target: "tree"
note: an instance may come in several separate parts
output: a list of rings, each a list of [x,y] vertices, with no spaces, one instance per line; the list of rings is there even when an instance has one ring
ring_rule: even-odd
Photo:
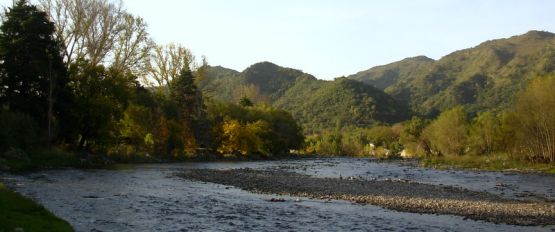
[[[197,94],[198,90],[194,82],[195,78],[193,74],[187,67],[181,70],[180,75],[173,79],[171,83],[170,94],[171,98],[178,104],[180,118],[192,120],[198,116],[199,101],[197,98]]]
[[[370,142],[371,142],[377,146],[389,147],[389,145],[398,140],[398,136],[392,131],[391,127],[387,126],[377,126],[373,127],[367,132],[367,136]]]
[[[250,107],[244,107],[236,104],[220,102],[209,102],[207,117],[213,126],[216,149],[230,153],[230,149],[222,148],[228,146],[231,138],[230,135],[238,133],[246,127],[255,130],[252,128],[263,128],[256,133],[257,139],[260,139],[260,146],[256,149],[258,153],[269,155],[276,155],[287,154],[292,149],[300,149],[304,141],[304,137],[302,133],[302,129],[288,112],[282,110],[278,110],[262,105]],[[229,131],[225,132],[226,127]],[[237,144],[235,141],[230,143]]]
[[[286,111],[271,108],[264,105],[254,109],[255,115],[259,113],[258,117],[269,123],[270,127],[270,131],[262,135],[265,140],[266,151],[274,155],[285,154],[289,153],[290,149],[298,149],[302,147],[304,141],[304,137],[302,133],[302,128],[297,123],[290,113]]]
[[[170,97],[176,105],[178,112],[178,120],[182,123],[184,131],[184,137],[190,146],[196,146],[201,144],[206,145],[207,141],[205,130],[206,130],[207,123],[205,120],[205,111],[202,96],[195,83],[195,76],[187,66],[181,70],[180,75],[173,79],[170,86]]]
[[[150,39],[146,30],[147,26],[143,19],[132,15],[126,12],[121,1],[103,0],[40,0],[41,7],[48,13],[55,23],[58,30],[55,36],[66,46],[63,50],[64,60],[68,65],[79,59],[87,59],[92,66],[100,65],[113,66],[120,71],[130,71],[137,75],[143,72],[151,45]]]
[[[135,77],[130,76],[113,69],[107,69],[101,65],[94,66],[82,60],[80,60],[70,66],[71,80],[70,86],[75,97],[75,105],[73,111],[73,115],[76,121],[74,127],[80,149],[89,149],[104,150],[108,144],[115,143],[116,126],[120,119],[124,116],[124,112],[128,105],[132,88],[137,84],[134,81]]]
[[[61,43],[54,38],[55,30],[54,24],[48,20],[47,14],[39,10],[35,6],[28,4],[26,0],[20,0],[6,12],[6,19],[0,28],[0,105],[4,105],[11,111],[19,111],[35,117],[40,127],[44,129],[49,129],[49,139],[52,139],[52,122],[62,116],[61,112],[66,109],[60,104],[55,104],[57,100],[68,100],[69,96],[66,90],[67,78],[67,72],[61,56]]]
[[[516,152],[526,155],[531,160],[535,161],[554,162],[555,160],[555,75],[550,76],[535,78],[527,88],[518,95],[514,104],[508,111],[507,123],[512,127],[514,134],[514,141],[513,145]]]
[[[483,112],[473,119],[472,124],[470,128],[469,135],[469,143],[475,153],[481,155],[486,154],[490,154],[496,150],[497,148],[498,141],[501,137],[501,125],[499,120],[493,113],[489,112]]]
[[[197,98],[197,89],[194,83],[194,77],[191,72],[191,71],[187,69],[182,69],[180,75],[173,79],[170,86],[170,96],[172,101],[176,104],[179,122],[181,123],[183,128],[182,139],[186,141],[186,143],[192,146],[196,146],[196,138],[194,129],[194,125],[197,118],[196,110]]]
[[[465,153],[467,145],[467,117],[463,107],[462,106],[458,106],[442,113],[439,117],[423,130],[422,135],[426,141],[428,141],[434,153],[437,153],[445,155],[461,155]]]
[[[402,143],[409,142],[416,142],[420,136],[423,130],[426,126],[426,121],[420,118],[415,116],[403,126],[403,129],[400,135],[400,140]]]
[[[139,17],[134,17],[133,15],[125,13],[123,17],[124,19],[122,26],[123,29],[114,46],[113,53],[113,60],[112,67],[121,72],[127,71],[132,73],[137,76],[146,74],[146,71],[148,56],[153,45],[149,37],[147,30],[147,25],[143,19]]]
[[[400,134],[399,142],[402,144],[409,154],[422,154],[426,152],[426,146],[425,142],[421,138],[422,132],[429,122],[425,120],[418,117],[413,117],[412,119],[404,124],[403,129]]]
[[[159,45],[154,47],[147,63],[147,70],[148,74],[145,80],[143,80],[144,84],[152,86],[156,86],[162,88],[165,86],[170,89],[172,84],[172,80],[178,76],[182,70],[188,70],[192,72],[194,69],[193,65],[194,57],[191,51],[182,46],[175,44],[164,45]]]
[[[223,136],[224,138],[218,150],[224,154],[235,154],[248,155],[256,153],[263,154],[269,153],[265,149],[264,144],[265,140],[262,139],[263,134],[270,130],[269,125],[266,121],[259,120],[255,122],[242,124],[237,120],[226,120],[222,126]]]

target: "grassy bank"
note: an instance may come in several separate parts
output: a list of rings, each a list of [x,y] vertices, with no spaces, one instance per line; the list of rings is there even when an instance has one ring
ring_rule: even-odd
[[[474,155],[465,155],[459,156],[449,155],[434,157],[422,158],[421,164],[426,167],[441,169],[457,168],[464,169],[474,169],[492,171],[506,171],[529,172],[555,174],[555,163],[536,163],[514,157],[503,153],[487,155],[478,156]]]
[[[55,216],[43,207],[29,199],[18,194],[10,190],[0,183],[0,232],[16,231],[17,227],[23,229],[22,231],[73,231],[72,227],[65,221]]]

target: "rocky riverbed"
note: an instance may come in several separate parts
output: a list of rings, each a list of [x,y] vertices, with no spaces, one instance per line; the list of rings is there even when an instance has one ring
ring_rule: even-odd
[[[294,196],[322,199],[347,200],[355,203],[370,204],[405,212],[436,214],[451,214],[477,220],[483,220],[495,223],[503,223],[517,225],[548,225],[555,224],[555,205],[549,202],[528,201],[511,199],[485,192],[473,191],[459,187],[441,186],[405,181],[379,180],[362,180],[355,177],[339,178],[319,178],[297,173],[278,170],[258,170],[247,168],[240,169],[221,170],[207,169],[194,169],[181,172],[178,176],[189,179],[238,187],[242,189],[265,194],[282,194]]]
[[[449,189],[467,189],[468,195],[479,194],[478,199],[486,198],[488,202],[513,202],[545,205],[555,202],[555,175],[445,170],[423,168],[403,162],[377,162],[371,159],[345,158],[319,158],[312,159],[245,162],[208,162],[130,165],[112,169],[81,170],[77,169],[55,170],[46,170],[20,175],[0,173],[0,181],[16,191],[39,202],[56,215],[66,220],[78,231],[282,231],[495,231],[532,232],[555,231],[555,225],[513,225],[502,223],[497,224],[483,220],[472,220],[467,217],[441,213],[433,214],[407,212],[368,204],[361,198],[362,204],[344,200],[333,200],[323,193],[321,197],[307,197],[258,193],[227,185],[182,178],[178,174],[199,169],[220,170],[224,171],[247,168],[267,172],[283,172],[300,174],[303,178],[310,177],[337,180],[341,183],[375,181],[393,184],[398,182],[421,183],[423,188],[446,189],[439,199],[457,200]]]

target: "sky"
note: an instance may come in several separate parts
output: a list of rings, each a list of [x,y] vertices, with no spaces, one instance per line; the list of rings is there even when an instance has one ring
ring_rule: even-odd
[[[149,32],[158,44],[177,43],[190,49],[198,57],[205,55],[211,65],[219,65],[240,71],[257,62],[268,61],[284,66],[302,70],[321,79],[331,79],[410,57],[422,55],[437,59],[454,51],[475,46],[487,40],[503,38],[525,33],[530,30],[542,30],[555,32],[555,1],[547,0],[350,0],[158,0],[123,0],[128,11],[145,19],[149,25]],[[11,2],[11,0],[0,0],[0,2]]]

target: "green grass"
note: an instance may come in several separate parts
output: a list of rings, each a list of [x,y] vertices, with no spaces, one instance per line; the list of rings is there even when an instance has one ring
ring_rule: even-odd
[[[13,231],[17,228],[20,228],[24,231],[57,231],[61,232],[66,231],[73,231],[72,227],[65,221],[55,216],[44,208],[31,200],[16,193],[10,190],[0,183],[0,232],[9,232]]]
[[[437,157],[425,158],[422,159],[422,166],[431,167],[441,169],[453,168],[468,169],[475,169],[493,171],[506,171],[529,172],[537,172],[542,173],[555,174],[555,163],[535,163],[520,159],[504,153],[499,154],[485,155],[477,156],[479,155],[471,155],[453,156],[453,155]]]

